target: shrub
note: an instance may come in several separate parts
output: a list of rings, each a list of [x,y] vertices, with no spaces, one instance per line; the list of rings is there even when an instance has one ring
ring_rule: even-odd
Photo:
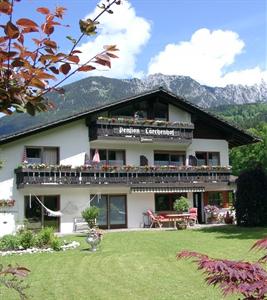
[[[206,255],[192,251],[183,250],[177,254],[177,259],[185,258],[183,259],[192,258],[198,265],[198,270],[204,271],[202,272],[208,285],[218,286],[221,290],[224,296],[227,296],[233,294],[242,294],[244,300],[260,300],[267,299],[267,273],[260,263],[265,263],[267,260],[267,254],[260,258],[257,263],[238,261],[232,261],[225,259],[213,259]],[[253,245],[251,249],[260,250],[267,250],[267,238],[258,241]],[[238,299],[242,299],[239,296]]]
[[[51,248],[56,251],[60,251],[61,249],[62,244],[59,238],[58,237],[54,237],[51,242]]]
[[[28,230],[24,230],[26,231],[22,231],[18,236],[20,245],[21,246],[25,249],[27,249],[33,247],[35,243],[35,237],[32,231]]]
[[[237,185],[236,200],[235,205],[236,213],[237,225],[244,226],[263,226],[267,225],[267,176],[264,170],[261,166],[257,166],[252,169],[247,170],[241,173],[237,181]]]
[[[90,228],[96,227],[94,226],[96,225],[95,222],[96,219],[99,215],[99,208],[95,206],[91,206],[82,211],[82,216],[88,224]]]
[[[54,229],[51,227],[46,227],[42,229],[41,229],[39,233],[37,234],[36,241],[36,246],[40,247],[40,248],[49,246],[54,238]]]
[[[4,286],[9,289],[12,289],[18,293],[21,300],[25,299],[24,300],[28,299],[27,295],[26,295],[25,291],[29,286],[28,284],[23,282],[23,279],[28,276],[30,270],[22,266],[13,266],[10,264],[6,267],[4,267],[1,263],[0,265],[0,287]],[[0,298],[3,299],[3,297]],[[1,294],[2,296],[2,291]]]
[[[14,235],[4,235],[0,240],[0,250],[5,251],[14,250],[18,250],[20,245],[20,241],[18,236]]]
[[[58,237],[54,236],[54,231],[52,227],[44,228],[36,234],[32,231],[28,230],[22,230],[15,235],[6,235],[0,239],[0,250],[3,251],[23,249],[27,249],[35,246],[39,248],[51,248],[56,251],[60,251],[63,243]]]
[[[174,210],[176,210],[178,212],[184,212],[188,211],[189,207],[189,203],[187,198],[182,196],[180,198],[176,199],[173,206]]]

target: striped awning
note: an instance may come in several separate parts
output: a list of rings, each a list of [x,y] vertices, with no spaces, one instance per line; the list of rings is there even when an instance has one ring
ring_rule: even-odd
[[[177,193],[196,192],[204,192],[206,188],[202,187],[131,187],[130,190],[131,193]]]

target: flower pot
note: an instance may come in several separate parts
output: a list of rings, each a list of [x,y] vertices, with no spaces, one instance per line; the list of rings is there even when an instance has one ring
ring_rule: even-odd
[[[213,215],[210,219],[210,223],[213,224],[217,224],[218,222],[218,217],[213,217]]]
[[[88,235],[85,240],[90,246],[91,246],[90,251],[93,252],[97,251],[97,247],[100,243],[101,241],[101,235],[97,230],[93,229],[91,229],[88,234]]]
[[[233,216],[228,216],[230,217],[225,217],[224,220],[225,224],[233,224],[234,222]]]
[[[178,230],[185,230],[187,228],[187,224],[183,223],[177,223],[176,225]]]

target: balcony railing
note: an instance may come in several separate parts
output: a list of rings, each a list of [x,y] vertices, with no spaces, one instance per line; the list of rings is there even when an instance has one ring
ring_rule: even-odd
[[[150,142],[172,142],[186,144],[190,144],[192,140],[193,136],[193,132],[194,126],[192,123],[182,122],[169,122],[165,121],[132,119],[116,118],[100,118],[94,122],[90,123],[90,140],[106,140],[113,139],[111,140],[122,139],[131,141]]]
[[[75,168],[60,166],[56,166],[52,167],[45,167],[41,168],[25,167],[19,168],[15,170],[17,183],[17,188],[22,188],[28,185],[39,185],[46,186],[63,185],[70,186],[93,185],[124,185],[128,186],[135,185],[135,186],[149,184],[160,186],[189,183],[209,183],[228,182],[231,172],[229,168],[223,167],[200,167],[170,166],[166,167],[160,166],[149,166],[141,167],[123,166],[119,167],[113,166],[103,166],[98,168],[90,166],[84,166]]]

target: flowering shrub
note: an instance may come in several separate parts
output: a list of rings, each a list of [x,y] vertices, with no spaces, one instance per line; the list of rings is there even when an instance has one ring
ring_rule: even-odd
[[[12,200],[8,199],[3,199],[1,200],[0,201],[0,207],[14,207],[15,203],[15,200],[11,199]]]
[[[95,237],[96,238],[97,238],[101,240],[103,239],[104,231],[99,229],[100,228],[91,228],[89,231],[89,233]]]
[[[205,280],[208,285],[218,286],[222,291],[224,296],[237,293],[243,295],[243,300],[267,299],[267,273],[259,263],[267,262],[267,254],[265,255],[256,263],[237,261],[232,261],[224,259],[213,259],[206,255],[196,252],[185,250],[177,253],[176,259],[189,258],[193,258],[198,265],[198,269],[204,271]],[[267,238],[255,242],[251,249],[262,250],[267,250]]]
[[[217,206],[213,205],[208,205],[204,207],[204,210],[206,214],[207,219],[207,223],[216,223],[220,221],[219,216],[219,208]]]
[[[205,212],[212,215],[215,215],[219,213],[219,208],[217,206],[213,205],[208,205],[204,207]]]

